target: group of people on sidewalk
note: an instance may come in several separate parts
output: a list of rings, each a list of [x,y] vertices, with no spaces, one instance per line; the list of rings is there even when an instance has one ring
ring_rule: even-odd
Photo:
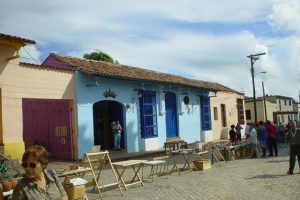
[[[246,141],[248,141],[250,145],[251,151],[251,158],[257,158],[257,145],[261,148],[262,153],[261,157],[265,157],[270,156],[268,157],[278,156],[278,146],[277,148],[278,140],[278,135],[282,134],[287,136],[290,146],[290,151],[289,168],[287,174],[291,175],[293,173],[296,161],[296,155],[298,159],[299,168],[300,170],[300,162],[299,164],[300,156],[300,129],[298,128],[298,124],[294,121],[290,120],[285,128],[280,122],[278,126],[276,126],[269,121],[268,119],[265,123],[261,120],[258,124],[248,123],[245,128]],[[237,126],[231,124],[231,130],[229,131],[230,141],[232,143],[236,143],[240,141],[240,140],[237,134],[242,128],[238,123]],[[267,151],[270,153],[267,155]]]
[[[269,157],[275,156],[273,155],[278,156],[277,137],[277,129],[275,125],[273,124],[268,120],[266,123],[260,121],[256,127],[254,124],[250,124],[250,133],[246,133],[244,134],[248,135],[250,144],[253,144],[253,152],[252,157],[254,158],[258,157],[256,155],[256,149],[257,141],[254,140],[252,135],[256,133],[255,137],[257,137],[258,141],[258,143],[262,151],[262,157],[271,156]],[[266,154],[268,148],[269,153],[267,156]]]

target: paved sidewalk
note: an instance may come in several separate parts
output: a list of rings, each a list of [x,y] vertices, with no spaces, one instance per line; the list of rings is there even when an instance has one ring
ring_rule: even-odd
[[[169,199],[180,200],[184,199],[195,200],[204,200],[208,199],[213,200],[233,199],[242,200],[262,200],[266,199],[279,200],[296,200],[300,199],[300,179],[299,168],[296,162],[295,175],[287,175],[288,163],[288,149],[283,149],[279,148],[279,156],[275,157],[252,159],[242,159],[231,161],[220,167],[217,163],[213,164],[211,169],[204,171],[190,171],[179,175],[175,172],[170,175],[155,177],[153,183],[144,182],[144,186],[138,185],[130,187],[128,191],[124,191],[124,197],[116,187],[103,192],[104,199],[115,200],[113,199],[134,200],[158,200]],[[101,176],[102,183],[108,183],[113,177],[111,171],[105,170]],[[89,199],[99,199],[99,195],[88,187],[87,192]],[[150,166],[144,169],[144,175],[149,173]],[[152,159],[148,157],[147,159]]]

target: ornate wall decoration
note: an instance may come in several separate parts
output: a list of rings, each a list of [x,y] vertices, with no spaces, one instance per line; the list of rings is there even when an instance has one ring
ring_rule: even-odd
[[[109,97],[116,98],[117,94],[113,91],[110,89],[108,90],[106,90],[103,94],[103,95],[105,98]]]

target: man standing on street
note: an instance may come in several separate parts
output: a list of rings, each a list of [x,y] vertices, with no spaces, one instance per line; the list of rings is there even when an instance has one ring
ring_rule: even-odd
[[[258,136],[259,138],[259,145],[262,150],[263,155],[260,157],[266,157],[267,140],[267,133],[266,128],[262,120],[261,122],[260,120],[259,125],[259,130],[258,128],[259,132]]]
[[[277,140],[276,135],[276,126],[273,124],[268,120],[267,119],[266,126],[268,137],[269,154],[268,156],[273,156],[273,149],[274,147],[275,155],[276,156],[278,156]]]
[[[287,174],[292,175],[293,173],[296,161],[296,157],[297,155],[299,168],[300,168],[300,134],[300,130],[297,125],[294,121],[290,121],[289,123],[290,129],[288,132],[288,135],[290,143],[290,152],[289,165],[289,169],[287,173]]]

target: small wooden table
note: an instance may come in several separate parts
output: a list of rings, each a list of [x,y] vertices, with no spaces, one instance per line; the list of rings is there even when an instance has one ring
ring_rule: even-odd
[[[139,184],[139,182],[142,186],[144,185],[142,180],[138,173],[143,165],[147,160],[126,160],[128,161],[124,161],[116,162],[112,163],[113,166],[118,175],[118,179],[120,183],[121,182],[124,187],[127,192],[128,190],[128,188],[127,187],[135,184]],[[131,167],[134,173],[133,178],[129,181],[127,181],[127,183],[124,181],[123,176],[125,172],[128,167]]]
[[[192,153],[195,154],[198,158],[199,160],[203,159],[202,155],[209,153],[209,151],[200,151]]]
[[[177,168],[178,161],[180,156],[183,156],[184,160],[184,164],[182,168],[181,169],[182,171],[187,170],[192,170],[191,164],[192,160],[191,158],[194,151],[194,149],[183,149],[179,150],[171,151],[171,158],[173,162],[173,166],[171,170],[171,172],[175,170],[175,168],[178,173],[180,176],[180,171],[178,167]]]
[[[65,177],[65,179],[66,179],[71,176],[76,176],[84,174],[84,173],[92,171],[92,169],[90,168],[79,167],[79,168],[75,170],[71,170],[65,171],[62,173],[57,173],[58,177]]]

